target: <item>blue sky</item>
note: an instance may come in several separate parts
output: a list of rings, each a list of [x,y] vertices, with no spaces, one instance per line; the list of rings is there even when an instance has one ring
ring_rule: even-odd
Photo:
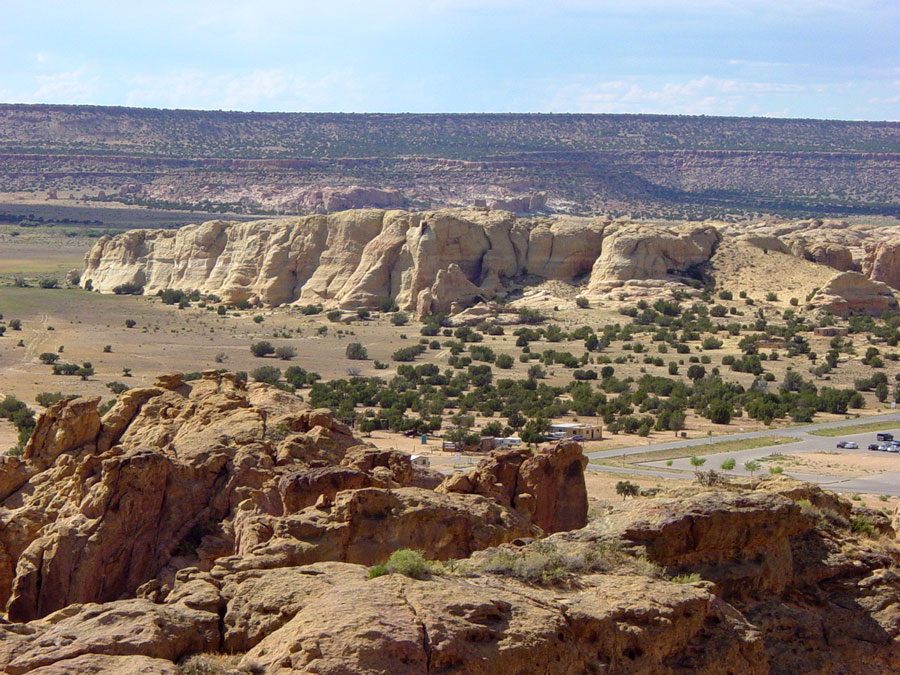
[[[0,0],[5,29],[0,34],[0,101],[268,111],[411,112],[587,112],[737,115],[882,120],[900,120],[900,2],[894,0],[477,0],[285,1],[75,2]]]

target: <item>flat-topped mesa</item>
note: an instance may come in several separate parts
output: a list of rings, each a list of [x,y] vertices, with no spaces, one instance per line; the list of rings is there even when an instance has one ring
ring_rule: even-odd
[[[473,208],[420,212],[367,209],[332,214],[239,223],[218,220],[175,230],[136,230],[100,239],[86,256],[81,284],[105,293],[126,282],[141,285],[147,295],[163,289],[196,290],[221,296],[227,303],[247,300],[271,306],[289,303],[320,303],[329,307],[376,307],[387,298],[393,299],[403,309],[424,313],[449,310],[452,303],[466,304],[497,294],[504,280],[521,277],[572,282],[590,276],[586,294],[605,292],[607,287],[632,279],[662,278],[707,260],[720,239],[716,228],[701,224],[667,228],[568,216],[518,218],[511,212]]]

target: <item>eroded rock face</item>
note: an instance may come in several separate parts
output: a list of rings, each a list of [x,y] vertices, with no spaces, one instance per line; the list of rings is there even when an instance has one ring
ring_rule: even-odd
[[[463,580],[435,578],[423,581],[392,575],[369,581],[356,581],[343,592],[336,588],[318,597],[316,606],[329,608],[326,614],[318,616],[312,606],[297,613],[294,618],[247,653],[241,664],[261,666],[266,673],[318,672],[323,673],[417,673],[432,672],[577,673],[600,669],[611,673],[644,672],[667,669],[671,659],[696,672],[714,672],[716,667],[734,672],[764,673],[760,643],[751,632],[741,632],[739,622],[729,617],[719,624],[711,594],[699,588],[629,577],[599,577],[587,579],[585,591],[558,595],[527,587],[505,588],[491,579],[472,584]],[[684,658],[689,642],[705,630],[721,638],[721,648]]]
[[[859,272],[844,272],[833,277],[810,301],[809,306],[814,309],[822,309],[837,315],[862,314],[877,316],[888,310],[897,309],[899,303],[891,290],[885,283],[870,280]]]
[[[705,225],[670,229],[647,225],[610,224],[607,220],[558,216],[532,219],[518,218],[506,210],[462,209],[415,213],[369,209],[306,217],[238,223],[213,221],[176,230],[142,230],[100,239],[86,256],[81,284],[106,293],[126,282],[141,284],[148,295],[165,288],[198,290],[219,295],[229,302],[248,300],[267,305],[301,302],[338,307],[375,307],[386,298],[393,298],[401,308],[419,313],[443,312],[493,296],[507,280],[524,275],[547,280],[580,281],[590,273],[589,293],[599,293],[628,280],[664,278],[707,259],[719,238],[715,228]]]
[[[299,399],[269,392],[267,387],[237,385],[232,377],[209,373],[201,380],[185,383],[176,375],[159,378],[160,386],[126,391],[101,421],[96,397],[59,402],[38,418],[36,430],[14,472],[16,480],[6,486],[0,515],[0,601],[13,619],[33,619],[76,602],[104,602],[130,593],[180,558],[202,562],[231,552],[233,544],[226,524],[238,503],[255,493],[266,494],[281,508],[277,482],[289,470],[275,465],[280,447],[267,439],[268,422],[281,419],[297,432],[280,442],[282,448],[324,436],[324,444],[346,447],[360,443],[326,411],[309,411]]]
[[[441,492],[486,495],[527,515],[547,533],[578,529],[587,523],[587,495],[583,473],[588,462],[579,443],[565,441],[535,452],[526,448],[496,451],[472,470],[450,476],[436,489]]]
[[[863,265],[863,272],[873,280],[882,282],[895,289],[900,290],[900,243],[893,241],[886,241],[866,245],[866,255]]]
[[[708,260],[720,238],[719,232],[713,226],[697,224],[672,228],[649,228],[643,225],[619,225],[608,228],[601,253],[592,270],[587,295],[601,294],[630,280],[651,279],[661,279],[674,272],[682,272],[693,266]]]
[[[896,672],[900,663],[900,579],[894,570],[897,547],[861,537],[834,519],[851,513],[850,503],[816,487],[783,478],[742,481],[732,489],[687,488],[659,498],[629,500],[586,527],[533,541],[502,544],[419,579],[393,574],[370,579],[367,567],[338,561],[301,565],[255,554],[220,558],[207,572],[194,567],[181,569],[170,587],[146,583],[137,599],[71,606],[40,619],[21,624],[0,624],[0,661],[9,673],[132,672],[172,674],[172,662],[194,652],[219,651],[242,653],[240,668],[259,673],[534,673],[732,673]],[[362,489],[338,494],[355,495],[357,516],[376,516],[383,505],[418,499],[419,490]],[[516,472],[532,458],[521,452],[482,466],[481,477]],[[570,576],[557,584],[525,582],[520,574],[560,573]],[[356,463],[390,460],[356,451]],[[696,574],[701,581],[668,580],[666,576]],[[294,525],[292,537],[308,536],[310,529]],[[486,500],[484,496],[454,494],[445,497]],[[320,524],[340,521],[328,513]],[[885,523],[885,537],[896,535]]]
[[[178,372],[158,377],[157,386],[126,391],[101,421],[97,397],[59,402],[40,417],[22,459],[6,458],[2,485],[5,497],[0,504],[0,602],[11,620],[30,621],[75,603],[105,602],[132,595],[149,583],[161,593],[185,566],[208,570],[219,561],[235,570],[342,561],[374,565],[402,547],[424,550],[434,559],[462,558],[475,551],[519,538],[541,536],[543,528],[578,527],[578,499],[586,510],[581,448],[530,455],[533,479],[530,509],[512,508],[526,497],[498,500],[479,494],[448,494],[433,491],[443,476],[412,465],[408,454],[364,446],[327,410],[311,410],[296,397],[266,385],[236,383],[233,376],[207,372],[200,381],[185,382]]]
[[[890,226],[863,224],[850,225],[845,221],[825,219],[766,222],[736,225],[722,224],[720,230],[727,236],[736,236],[740,240],[760,248],[786,253],[842,271],[860,271],[870,279],[883,282],[894,288],[900,288],[900,271],[897,265],[900,248],[896,243],[900,238],[900,226]]]
[[[428,490],[410,487],[397,489],[369,488],[337,492],[332,503],[307,508],[297,513],[275,516],[253,509],[242,510],[235,518],[236,556],[219,560],[218,565],[235,570],[292,566],[324,561],[336,561],[372,564],[385,560],[394,550],[405,548],[424,551],[429,558],[440,560],[466,557],[475,551],[518,538],[540,536],[541,531],[527,516],[479,495],[443,494]]]

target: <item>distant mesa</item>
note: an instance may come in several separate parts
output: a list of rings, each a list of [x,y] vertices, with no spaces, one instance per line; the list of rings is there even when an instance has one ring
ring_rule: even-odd
[[[694,116],[577,114],[353,114],[251,113],[73,106],[0,104],[0,186],[4,192],[89,195],[99,200],[159,208],[266,215],[302,215],[365,208],[430,210],[459,207],[488,207],[523,214],[544,212],[696,220],[712,218],[745,220],[765,213],[797,218],[801,215],[900,215],[900,127],[899,123]]]
[[[588,299],[627,299],[671,292],[694,293],[685,276],[701,277],[721,242],[728,240],[775,254],[801,258],[819,269],[843,272],[810,304],[837,313],[880,313],[894,304],[891,288],[897,289],[898,227],[847,226],[834,221],[739,227],[725,224],[687,223],[674,226],[562,215],[520,216],[505,210],[473,208],[417,212],[376,209],[349,210],[333,214],[242,222],[218,220],[171,230],[135,230],[99,240],[86,256],[80,284],[105,293],[122,284],[138,284],[148,295],[167,288],[217,294],[230,304],[245,301],[266,306],[315,303],[332,309],[377,308],[386,298],[416,315],[454,311],[553,281],[569,284]],[[820,290],[821,285],[803,290],[803,295]]]
[[[524,219],[504,210],[464,209],[416,212],[368,210],[241,223],[217,221],[170,230],[136,230],[99,240],[86,256],[81,285],[106,293],[125,283],[141,285],[148,295],[167,288],[215,293],[230,303],[246,300],[270,306],[292,303],[316,303],[338,308],[375,307],[389,297],[402,308],[423,315],[500,296],[510,281],[524,276],[534,281],[586,282],[585,295],[603,294],[632,280],[666,280],[708,259],[720,238],[716,228],[698,223],[673,227],[638,225],[605,219],[562,216]]]

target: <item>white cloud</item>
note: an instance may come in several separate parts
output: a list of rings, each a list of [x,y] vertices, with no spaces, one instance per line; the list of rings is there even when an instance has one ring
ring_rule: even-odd
[[[29,91],[17,93],[9,90],[3,92],[5,100],[24,103],[64,103],[68,104],[93,103],[99,89],[100,77],[92,68],[83,65],[73,70],[34,76],[35,89]]]
[[[239,110],[331,110],[344,109],[361,95],[362,88],[354,75],[348,71],[333,72],[315,79],[279,68],[256,70],[246,74],[236,75],[228,74],[209,76],[198,70],[186,70],[159,76],[144,75],[131,78],[127,84],[131,87],[126,96],[126,105],[137,106]]]
[[[681,82],[670,82],[654,87],[627,81],[577,82],[558,87],[553,91],[545,109],[551,111],[630,113],[787,116],[801,113],[796,108],[796,102],[851,89],[851,83],[841,83],[830,85],[763,82],[705,76]],[[759,104],[764,101],[767,109],[762,109]]]

